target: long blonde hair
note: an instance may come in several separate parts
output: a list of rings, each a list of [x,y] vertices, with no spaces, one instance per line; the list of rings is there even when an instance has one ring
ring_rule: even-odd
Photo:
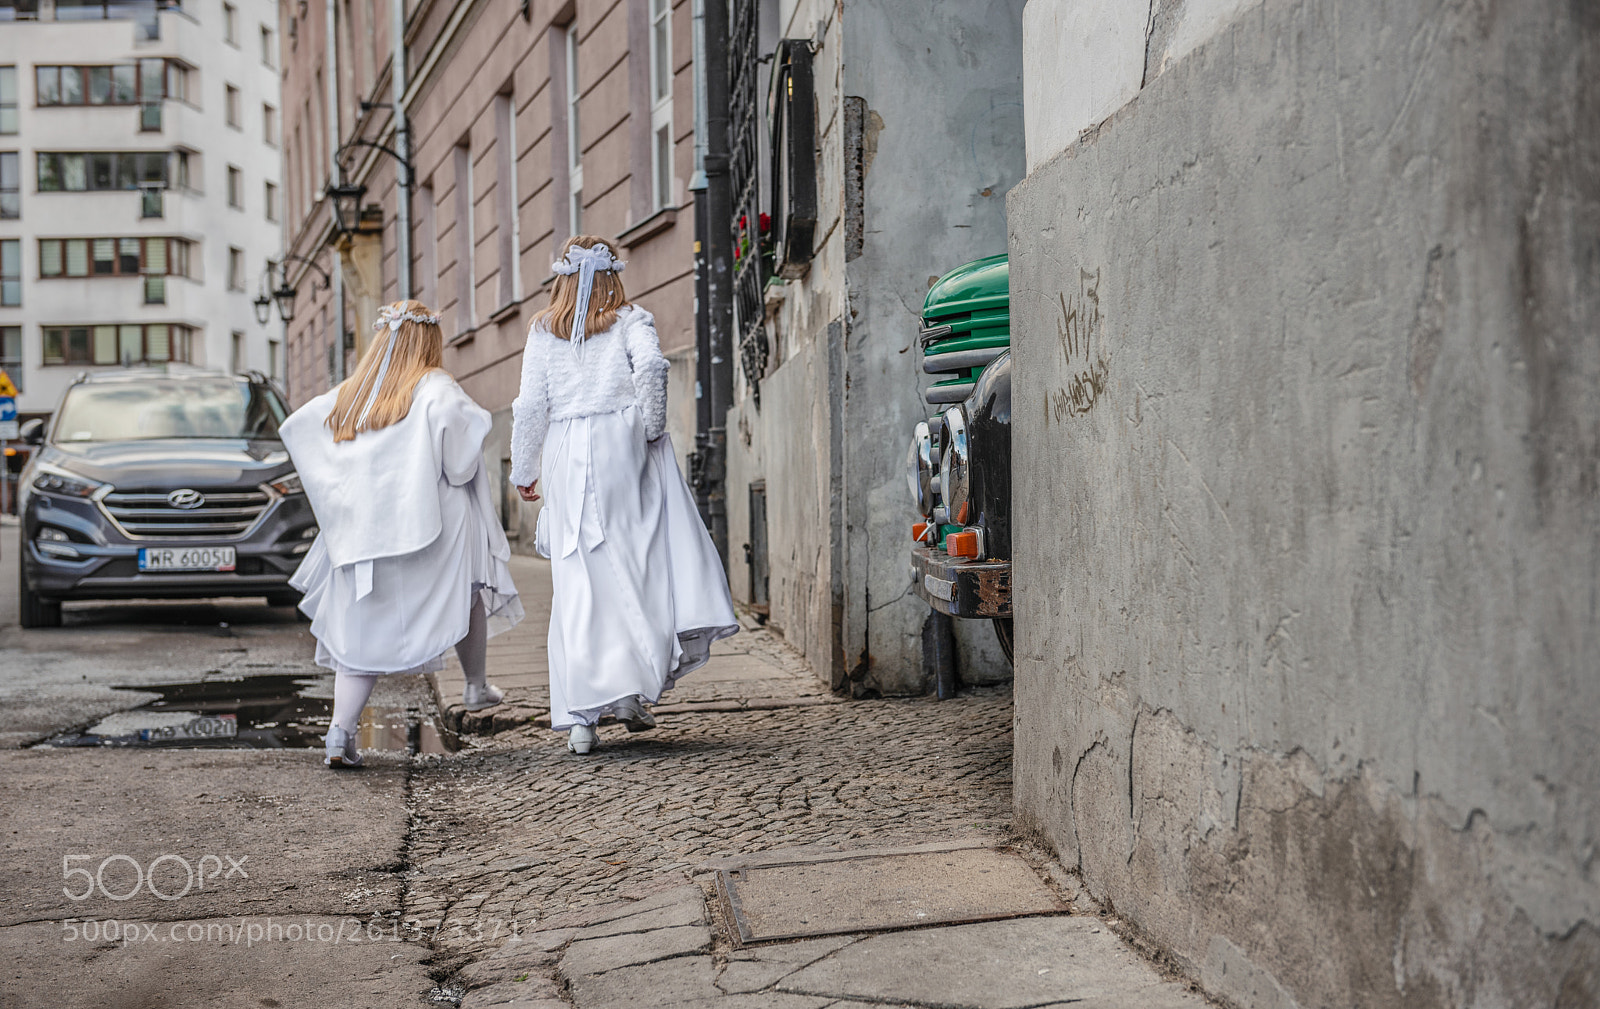
[[[404,300],[380,308],[379,336],[373,340],[351,376],[339,385],[334,407],[325,421],[336,442],[352,440],[362,431],[378,430],[396,423],[408,416],[416,385],[422,378],[442,365],[442,332],[437,324],[404,320],[392,334],[383,318],[390,313],[432,317],[434,313],[418,300]],[[362,414],[391,339],[394,343],[393,352],[382,386],[363,420]]]
[[[609,270],[595,273],[583,331],[591,336],[607,330],[614,324],[621,309],[629,305],[620,274]],[[552,287],[549,305],[535,315],[534,320],[555,336],[564,340],[571,340],[579,283],[579,274],[557,276]],[[561,245],[563,257],[567,248],[574,245],[584,248],[604,247],[617,259],[617,252],[614,246],[604,238],[587,235],[575,235]]]

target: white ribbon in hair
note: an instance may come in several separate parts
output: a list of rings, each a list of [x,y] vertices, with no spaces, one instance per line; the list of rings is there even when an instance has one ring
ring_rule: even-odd
[[[387,328],[386,349],[375,380],[365,400],[356,424],[358,432],[365,422],[378,397],[391,363],[398,330],[402,323],[409,321],[420,324],[439,325],[440,316],[430,316],[408,311],[402,312],[394,305],[386,305],[379,309],[377,320],[372,327],[375,332]]]
[[[565,258],[552,263],[552,271],[557,274],[566,275],[579,274],[576,306],[572,326],[571,341],[574,346],[581,346],[586,336],[585,325],[595,272],[600,271],[620,272],[626,264],[616,259],[604,244],[589,248],[573,245],[567,250]]]

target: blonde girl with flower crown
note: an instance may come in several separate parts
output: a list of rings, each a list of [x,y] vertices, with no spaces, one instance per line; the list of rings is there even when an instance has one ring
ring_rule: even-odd
[[[443,341],[438,317],[420,302],[409,300],[383,306],[373,327],[377,335],[349,379],[295,411],[280,428],[321,530],[290,584],[305,593],[300,608],[311,617],[318,664],[335,670],[334,702],[324,764],[337,769],[362,763],[356,735],[359,717],[379,677],[441,669],[445,652],[454,646],[466,678],[463,704],[472,711],[498,704],[503,694],[486,680],[486,639],[522,620],[523,611],[508,568],[509,545],[494,512],[482,446],[492,421],[441,366]]]
[[[711,642],[737,632],[725,574],[679,469],[665,428],[667,363],[661,352],[652,314],[628,300],[619,275],[624,266],[607,240],[575,235],[552,268],[557,275],[549,306],[533,319],[524,353],[520,392],[513,406],[512,479],[525,501],[543,500],[535,543],[550,558],[554,596],[548,641],[553,729],[567,732],[570,752],[587,755],[597,743],[596,725],[609,714],[635,732],[655,726],[648,708],[679,678],[707,661]]]

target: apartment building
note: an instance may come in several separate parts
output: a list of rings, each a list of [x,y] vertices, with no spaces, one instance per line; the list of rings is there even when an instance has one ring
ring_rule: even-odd
[[[0,7],[0,361],[20,388],[19,409],[25,416],[45,414],[81,370],[179,362],[222,370],[253,370],[282,375],[282,323],[259,323],[250,303],[262,286],[267,260],[279,251],[281,222],[277,13],[265,0],[200,0],[99,4],[14,0]]]
[[[496,419],[486,451],[491,473],[508,471],[510,419],[527,327],[547,298],[562,240],[575,231],[615,238],[625,261],[628,294],[655,314],[664,352],[673,363],[669,430],[681,455],[694,445],[694,219],[687,188],[693,165],[691,7],[688,0],[627,0],[614,4],[545,0],[413,0],[400,8],[375,0],[307,0],[282,7],[288,280],[298,293],[287,336],[290,394],[298,405],[342,379],[363,347],[376,306],[409,294],[444,314],[445,366]],[[532,519],[502,476],[497,498],[513,540]],[[361,213],[335,214],[329,186],[346,195]],[[402,155],[411,165],[412,186],[403,186]],[[401,47],[393,45],[395,23],[403,24]],[[402,87],[392,77],[399,48]],[[399,108],[408,130],[398,138]]]

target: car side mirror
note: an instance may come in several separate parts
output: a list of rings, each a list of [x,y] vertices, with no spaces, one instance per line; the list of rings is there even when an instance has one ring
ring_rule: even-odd
[[[43,443],[45,432],[45,425],[43,419],[35,418],[29,420],[22,424],[19,430],[19,439],[26,444],[37,446]]]

